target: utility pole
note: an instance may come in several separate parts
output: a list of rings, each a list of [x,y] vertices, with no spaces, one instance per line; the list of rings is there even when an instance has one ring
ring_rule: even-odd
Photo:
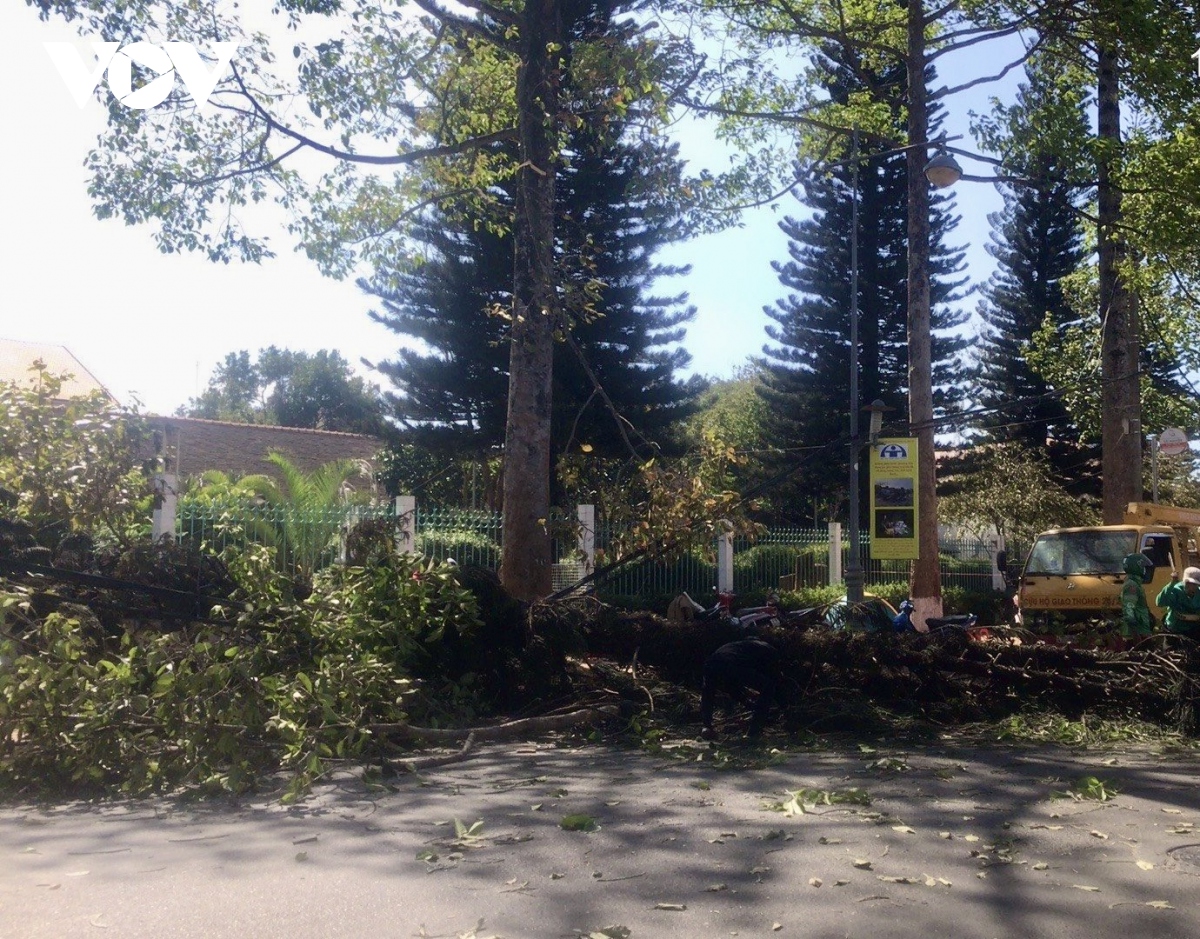
[[[908,375],[910,432],[918,438],[918,558],[913,562],[910,592],[915,607],[914,620],[918,623],[931,616],[942,616],[942,607],[938,544],[932,382],[931,300],[929,274],[930,240],[930,212],[929,183],[924,172],[929,156],[924,146],[907,151],[908,253]],[[928,141],[928,105],[925,78],[925,20],[923,0],[908,0],[907,45],[908,99],[908,137],[910,144]]]

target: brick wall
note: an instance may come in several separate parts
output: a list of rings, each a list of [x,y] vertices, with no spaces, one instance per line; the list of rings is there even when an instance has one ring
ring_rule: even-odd
[[[279,450],[303,470],[311,471],[326,463],[339,459],[366,460],[374,466],[374,459],[384,442],[376,437],[354,434],[174,417],[150,417],[149,422],[161,435],[163,452],[174,465],[167,467],[184,478],[215,469],[237,476],[260,473],[277,477],[276,468],[265,459],[269,451]]]

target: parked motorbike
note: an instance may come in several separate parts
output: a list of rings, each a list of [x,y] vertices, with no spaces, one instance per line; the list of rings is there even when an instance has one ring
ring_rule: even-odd
[[[971,639],[982,639],[987,637],[989,630],[977,626],[978,617],[974,614],[966,614],[956,614],[940,617],[930,617],[925,620],[929,633],[950,630],[964,631]],[[911,618],[916,606],[907,598],[900,604],[898,613],[893,622],[893,628],[898,632],[915,631],[916,627]]]
[[[667,618],[673,622],[732,620],[734,594],[729,591],[715,591],[715,603],[707,608],[695,600],[686,591],[679,594],[668,607]]]
[[[672,601],[667,612],[668,619],[676,622],[691,621],[722,622],[744,632],[750,632],[760,627],[769,626],[794,625],[800,622],[796,615],[800,611],[785,613],[780,609],[778,594],[770,593],[765,604],[734,609],[734,593],[726,591],[716,591],[713,606],[706,607],[694,600],[687,592],[683,592]]]

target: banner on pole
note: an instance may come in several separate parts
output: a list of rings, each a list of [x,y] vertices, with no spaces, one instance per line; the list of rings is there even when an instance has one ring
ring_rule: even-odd
[[[871,485],[870,508],[870,555],[872,559],[914,559],[919,557],[918,522],[918,438],[881,438],[871,446],[869,472]]]

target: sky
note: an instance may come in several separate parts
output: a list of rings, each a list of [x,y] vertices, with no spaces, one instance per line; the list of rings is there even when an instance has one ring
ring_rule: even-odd
[[[387,385],[380,375],[357,363],[390,358],[402,339],[368,317],[373,302],[349,280],[340,282],[323,277],[312,262],[293,252],[282,229],[273,238],[278,256],[259,265],[215,264],[198,255],[159,253],[148,228],[93,217],[83,162],[104,124],[104,108],[93,100],[78,108],[42,43],[78,38],[62,23],[42,23],[21,0],[7,0],[0,8],[0,86],[8,91],[0,102],[0,126],[8,130],[8,142],[0,151],[0,206],[7,235],[0,259],[0,338],[64,345],[123,402],[151,413],[171,413],[203,390],[215,366],[230,352],[275,346],[300,351],[337,350],[369,380]],[[787,241],[776,225],[784,215],[803,215],[803,207],[789,195],[776,210],[764,208],[745,213],[739,226],[673,246],[658,257],[664,263],[693,265],[691,273],[661,286],[661,292],[686,290],[698,311],[684,342],[695,372],[723,378],[762,350],[768,318],[762,311],[782,294],[770,261],[786,259]],[[968,245],[967,272],[972,284],[983,284],[994,268],[984,248],[989,236],[988,214],[1001,208],[1002,200],[991,185],[962,182],[955,188],[961,222],[950,243]],[[719,169],[725,159],[706,126],[689,121],[679,130],[682,155],[692,169]],[[999,88],[987,88],[949,104],[946,133],[966,134],[967,111],[986,109],[988,95],[1008,96],[1016,83],[1011,80]],[[964,164],[968,173],[981,173],[978,165]],[[951,62],[942,78],[955,73]]]

